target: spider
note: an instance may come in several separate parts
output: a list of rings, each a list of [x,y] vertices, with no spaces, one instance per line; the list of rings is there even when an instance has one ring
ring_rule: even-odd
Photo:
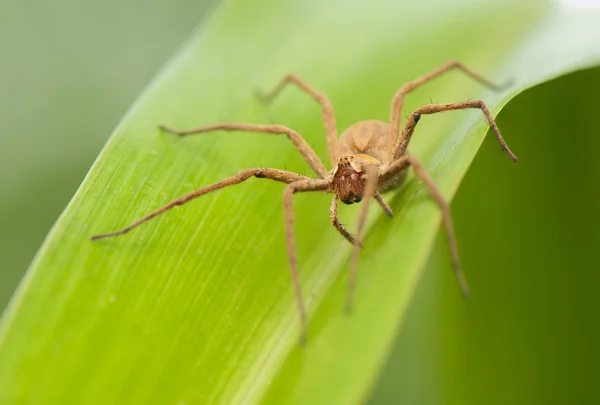
[[[225,123],[186,130],[175,130],[164,126],[160,127],[163,131],[180,136],[223,130],[286,135],[318,178],[312,178],[293,172],[270,168],[259,168],[244,170],[233,176],[183,195],[119,231],[92,236],[93,240],[121,235],[174,207],[182,205],[201,196],[245,181],[252,177],[273,180],[287,184],[283,197],[287,253],[301,324],[301,342],[306,342],[307,318],[300,286],[294,236],[293,197],[294,193],[319,191],[333,194],[330,210],[330,218],[333,225],[341,235],[353,245],[345,309],[350,310],[353,302],[359,255],[369,204],[374,199],[388,216],[393,217],[392,210],[380,194],[396,188],[405,180],[409,166],[428,189],[440,208],[454,271],[463,294],[468,299],[469,289],[461,268],[448,203],[418,158],[409,154],[407,149],[416,126],[423,114],[433,114],[451,110],[480,109],[489,123],[502,149],[514,162],[518,160],[506,144],[485,103],[481,99],[443,104],[430,104],[419,108],[409,115],[402,131],[400,131],[401,116],[405,95],[418,87],[452,69],[458,69],[475,80],[495,90],[500,90],[505,86],[498,86],[456,61],[451,61],[424,75],[402,85],[393,97],[389,123],[373,120],[361,121],[350,126],[338,137],[333,107],[326,95],[318,91],[294,74],[286,75],[269,93],[257,93],[263,102],[269,103],[289,84],[294,84],[321,105],[326,136],[328,153],[332,170],[328,171],[315,152],[299,133],[283,125],[262,125],[246,123]],[[338,219],[338,199],[347,205],[363,201],[354,237]]]

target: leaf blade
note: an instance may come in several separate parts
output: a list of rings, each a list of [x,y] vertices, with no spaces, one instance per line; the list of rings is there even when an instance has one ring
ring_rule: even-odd
[[[267,165],[306,172],[302,163],[283,138],[248,140],[248,135],[222,134],[183,140],[157,133],[158,123],[182,128],[223,121],[267,122],[274,118],[302,131],[320,155],[326,157],[318,109],[300,93],[289,91],[272,108],[264,109],[250,98],[255,84],[267,87],[288,70],[296,70],[332,97],[341,127],[357,119],[359,110],[384,120],[399,73],[382,69],[437,39],[421,27],[422,39],[392,60],[389,30],[397,25],[386,2],[366,11],[357,3],[312,4],[320,13],[303,4],[273,3],[262,2],[267,14],[264,31],[245,19],[254,6],[229,2],[160,76],[120,126],[42,250],[0,330],[0,353],[5,361],[0,371],[0,391],[15,398],[27,396],[31,387],[43,388],[46,398],[130,402],[245,402],[270,401],[301,402],[327,399],[334,402],[355,402],[366,395],[410,300],[410,295],[437,229],[440,215],[414,180],[391,200],[397,214],[394,223],[378,218],[363,256],[356,312],[350,317],[343,316],[343,270],[349,247],[330,230],[325,209],[329,196],[299,196],[296,203],[298,223],[297,236],[304,288],[311,319],[308,348],[297,347],[298,327],[283,243],[280,187],[266,183],[241,185],[169,213],[122,238],[93,244],[86,239],[92,234],[117,229],[183,192],[219,179],[247,167]],[[446,117],[423,126],[436,135],[416,138],[413,152],[418,153],[446,195],[452,195],[482,140],[486,129],[477,113],[463,118]],[[515,8],[499,6],[474,10],[465,3],[458,3],[453,15],[468,15],[474,31],[486,11],[495,10],[507,18]],[[341,14],[356,24],[377,18],[382,10],[390,13],[372,33],[339,24],[332,28],[328,16]],[[459,85],[430,85],[439,97],[479,90],[466,79]],[[271,61],[248,69],[257,58],[240,39],[244,34],[267,46],[259,59]],[[403,235],[403,261],[396,273],[383,271],[396,261],[390,241]],[[447,50],[440,49],[440,54],[411,66],[416,75],[433,68]],[[513,45],[498,45],[506,48],[481,65],[500,66]],[[525,14],[520,22],[521,36],[541,17]],[[510,95],[486,96],[497,109],[519,90],[514,88]],[[482,60],[477,47],[462,49],[462,60]],[[359,88],[374,99],[370,104],[353,102]],[[47,371],[39,373],[32,358],[41,354]],[[451,39],[468,39],[473,31],[447,33]],[[417,23],[409,20],[402,31],[417,28]],[[364,59],[374,61],[373,66],[356,66]],[[135,376],[136,389],[129,388],[131,376]],[[506,19],[482,21],[501,25]],[[86,369],[85,382],[76,373]],[[289,24],[280,17],[296,17]],[[562,74],[570,64],[555,69]],[[530,77],[521,88],[534,84]],[[397,11],[417,10],[398,6]],[[336,45],[335,59],[329,52]],[[323,41],[323,32],[333,36]],[[539,81],[550,74],[534,76]]]

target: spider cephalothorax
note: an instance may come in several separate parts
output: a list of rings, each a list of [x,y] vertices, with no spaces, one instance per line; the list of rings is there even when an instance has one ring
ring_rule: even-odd
[[[348,282],[347,309],[351,306],[362,235],[370,202],[374,198],[388,215],[392,217],[392,211],[380,194],[401,184],[405,178],[408,168],[412,167],[418,178],[423,181],[441,209],[454,269],[460,286],[465,296],[468,296],[468,288],[460,268],[448,204],[417,158],[408,154],[408,145],[421,116],[450,110],[469,109],[478,109],[482,111],[504,151],[516,162],[517,158],[506,145],[485,103],[479,99],[446,104],[432,104],[421,107],[409,115],[402,132],[400,126],[405,95],[426,82],[453,68],[458,68],[469,76],[493,89],[500,88],[457,62],[452,61],[400,87],[393,98],[389,123],[371,120],[361,121],[351,126],[338,138],[335,117],[331,103],[325,95],[319,92],[295,75],[286,75],[273,90],[261,98],[268,103],[289,83],[293,83],[311,96],[321,105],[325,129],[330,164],[334,168],[330,173],[314,151],[298,132],[281,125],[262,125],[242,123],[227,123],[180,131],[162,127],[165,131],[181,136],[219,130],[257,132],[286,135],[318,177],[312,178],[292,172],[277,169],[261,168],[244,170],[231,177],[190,192],[169,203],[119,231],[95,236],[91,239],[100,239],[123,234],[174,207],[206,194],[247,180],[252,177],[270,179],[287,184],[283,198],[288,259],[301,319],[301,334],[303,342],[306,337],[307,320],[300,287],[293,226],[293,195],[298,192],[318,191],[334,193],[329,214],[332,224],[354,247],[353,256]],[[355,237],[337,219],[337,198],[347,204],[363,201]]]
[[[346,155],[339,158],[337,165],[333,172],[332,183],[333,190],[340,200],[346,204],[352,204],[362,201],[364,192],[364,188],[366,179],[365,174],[366,167],[370,164],[378,171],[379,162],[368,155],[360,154],[358,155]]]

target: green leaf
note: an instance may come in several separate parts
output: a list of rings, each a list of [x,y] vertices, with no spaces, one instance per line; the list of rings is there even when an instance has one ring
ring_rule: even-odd
[[[564,73],[600,63],[598,13],[570,10],[542,3],[524,5],[489,2],[475,6],[472,2],[397,4],[385,1],[290,2],[265,0],[224,2],[158,77],[122,122],[40,251],[0,324],[0,403],[359,403],[369,392],[401,323],[441,221],[438,208],[413,176],[400,191],[387,197],[397,216],[391,221],[374,208],[361,260],[355,310],[350,317],[342,312],[349,247],[329,225],[329,195],[309,194],[296,196],[296,236],[302,284],[309,314],[309,341],[305,349],[298,346],[299,324],[285,252],[281,185],[255,179],[200,199],[165,214],[125,236],[91,243],[90,235],[119,229],[177,196],[250,167],[278,167],[309,174],[309,170],[284,137],[217,133],[182,139],[158,133],[159,123],[182,129],[221,121],[280,122],[300,131],[326,162],[325,144],[319,109],[306,95],[290,88],[268,109],[253,98],[253,89],[270,87],[286,72],[294,71],[331,97],[341,129],[361,119],[388,120],[390,100],[400,84],[455,58],[498,82],[513,79],[515,84],[504,94],[492,94],[458,73],[451,73],[408,96],[406,112],[426,103],[483,98],[495,113],[520,91]],[[445,195],[451,199],[488,130],[479,111],[450,113],[421,119],[410,151],[421,159]],[[342,207],[342,220],[352,225],[358,207]],[[511,134],[503,133],[510,146]]]

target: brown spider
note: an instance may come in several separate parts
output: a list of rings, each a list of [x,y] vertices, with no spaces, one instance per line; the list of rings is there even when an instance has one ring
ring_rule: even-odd
[[[332,170],[328,171],[317,155],[299,133],[283,125],[262,125],[243,123],[225,123],[188,130],[179,131],[160,126],[164,131],[181,136],[219,130],[232,131],[243,131],[286,135],[319,178],[311,178],[292,172],[268,168],[245,169],[234,176],[190,192],[169,203],[119,231],[93,236],[94,240],[123,234],[174,207],[211,192],[240,183],[252,177],[269,179],[288,184],[283,196],[287,251],[301,322],[301,338],[304,343],[306,337],[307,322],[298,275],[294,237],[293,214],[293,194],[298,192],[319,191],[334,194],[330,209],[331,223],[354,246],[349,276],[346,309],[351,309],[362,235],[370,202],[374,198],[388,216],[393,217],[392,210],[379,194],[399,186],[404,181],[409,165],[425,184],[441,209],[454,270],[463,294],[468,297],[469,293],[467,284],[460,267],[448,203],[416,157],[409,155],[407,148],[421,115],[461,109],[480,109],[487,119],[503,150],[516,162],[517,158],[506,145],[494,120],[484,102],[480,100],[475,100],[443,104],[431,104],[422,107],[410,114],[402,132],[400,132],[401,113],[405,95],[426,82],[454,68],[458,68],[472,78],[493,89],[502,89],[456,61],[452,61],[416,79],[406,83],[396,92],[391,105],[390,123],[372,120],[358,122],[346,129],[338,140],[335,116],[332,105],[327,97],[293,74],[285,76],[271,92],[260,96],[267,104],[289,83],[293,83],[314,98],[321,106],[327,140],[327,146]],[[337,198],[346,204],[364,201],[359,216],[356,234],[354,238],[337,218]]]

